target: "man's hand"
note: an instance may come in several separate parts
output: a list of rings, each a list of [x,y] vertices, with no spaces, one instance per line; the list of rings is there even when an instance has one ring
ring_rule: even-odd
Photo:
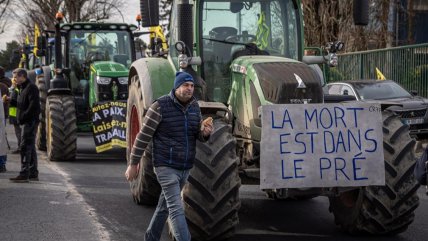
[[[2,98],[4,103],[8,103],[10,99],[11,98],[6,95],[2,95],[4,96]]]
[[[211,117],[209,117],[202,121],[201,128],[202,133],[204,137],[205,137],[209,136],[212,132],[214,128],[213,123],[213,118]]]
[[[129,164],[125,173],[125,178],[126,176],[127,181],[131,181],[135,179],[137,177],[138,171],[138,165],[134,165],[130,164],[130,166]]]

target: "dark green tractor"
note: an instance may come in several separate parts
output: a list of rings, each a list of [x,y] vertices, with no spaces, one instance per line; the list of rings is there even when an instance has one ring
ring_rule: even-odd
[[[136,26],[120,23],[81,22],[75,23],[57,24],[55,39],[55,57],[51,66],[43,66],[43,75],[35,80],[39,88],[42,105],[41,123],[37,137],[38,149],[47,150],[49,160],[55,161],[75,160],[77,132],[87,132],[92,130],[92,107],[99,102],[118,100],[126,100],[128,96],[128,69],[135,58],[134,43],[132,31],[136,30]],[[59,41],[62,45],[56,45]]]
[[[135,138],[141,127],[144,114],[155,99],[169,92],[173,88],[174,72],[185,71],[193,75],[196,81],[195,90],[204,117],[213,116],[215,129],[207,143],[198,143],[195,165],[190,174],[189,181],[182,193],[186,216],[193,238],[197,240],[219,240],[232,236],[239,221],[238,212],[240,206],[239,189],[241,184],[260,184],[261,153],[267,151],[260,148],[262,125],[258,110],[260,106],[282,104],[299,104],[331,102],[336,100],[323,94],[323,75],[318,64],[336,64],[335,52],[341,48],[341,43],[329,44],[327,53],[322,56],[304,56],[303,19],[300,0],[200,0],[190,1],[182,0],[173,2],[170,19],[169,46],[176,46],[176,51],[170,49],[168,56],[138,60],[132,64],[129,74],[129,91],[127,121],[128,158]],[[350,233],[395,234],[403,231],[414,221],[414,211],[419,203],[416,193],[418,186],[413,174],[414,160],[412,149],[415,142],[410,138],[408,130],[392,112],[383,111],[383,139],[386,186],[286,188],[265,189],[266,194],[273,199],[303,199],[322,195],[330,198],[330,211],[334,214],[336,223]],[[137,204],[156,204],[160,189],[153,171],[149,147],[140,162],[138,178],[130,183],[133,197]],[[158,1],[141,0],[141,10],[143,18],[143,26],[154,26],[158,24]],[[368,9],[358,7],[362,1],[355,1],[356,9]]]

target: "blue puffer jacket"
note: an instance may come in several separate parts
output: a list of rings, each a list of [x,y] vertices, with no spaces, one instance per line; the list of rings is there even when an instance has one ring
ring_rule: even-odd
[[[172,91],[169,95],[162,96],[157,100],[160,106],[160,108],[162,119],[158,126],[153,138],[153,160],[154,166],[168,166],[173,168],[182,170],[192,168],[196,151],[196,142],[200,129],[201,114],[199,105],[194,97],[188,105],[184,108],[175,97]]]

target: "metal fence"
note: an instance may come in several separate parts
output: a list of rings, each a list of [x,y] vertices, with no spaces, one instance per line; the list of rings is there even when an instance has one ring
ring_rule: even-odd
[[[376,68],[380,70],[386,79],[394,80],[408,90],[415,90],[420,95],[428,98],[428,43],[422,44],[376,50],[350,53],[339,55],[339,63],[338,67],[329,69],[328,80],[330,82],[346,80],[363,79],[377,79]]]

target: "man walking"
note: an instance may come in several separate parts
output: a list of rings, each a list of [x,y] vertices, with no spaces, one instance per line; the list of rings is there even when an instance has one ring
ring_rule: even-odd
[[[16,82],[21,88],[21,92],[18,98],[17,107],[17,119],[22,128],[21,147],[21,170],[19,175],[14,178],[10,178],[11,181],[16,182],[27,182],[30,180],[38,180],[37,157],[35,146],[35,137],[39,120],[40,109],[39,92],[37,86],[30,82],[30,81],[27,77],[27,73],[25,69],[19,68],[13,72]]]
[[[157,178],[162,190],[157,207],[145,235],[145,241],[159,241],[165,223],[169,215],[174,236],[177,241],[190,241],[191,238],[186,221],[180,193],[189,175],[189,171],[193,166],[196,150],[196,139],[206,141],[209,137],[213,129],[212,119],[203,121],[199,106],[193,94],[194,90],[194,81],[191,75],[185,72],[178,72],[174,81],[174,87],[169,95],[165,95],[156,100],[150,107],[144,119],[142,128],[136,138],[131,152],[130,163],[125,173],[125,175],[128,181],[133,180],[137,174],[137,168],[144,151],[151,140],[153,144],[152,155],[154,168]]]

